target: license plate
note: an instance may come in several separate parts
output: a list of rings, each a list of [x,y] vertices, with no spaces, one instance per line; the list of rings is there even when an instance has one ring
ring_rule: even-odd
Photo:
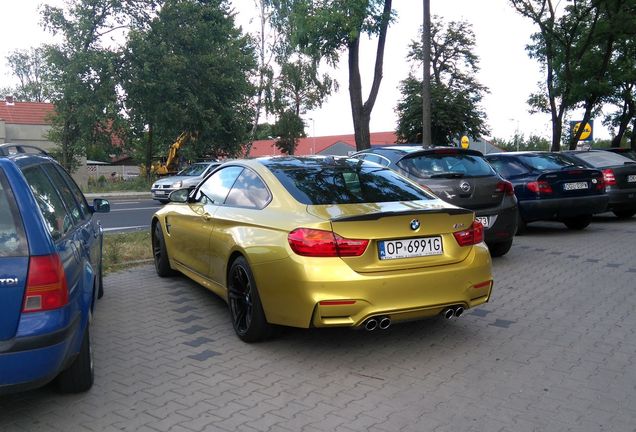
[[[402,239],[386,241],[380,241],[378,244],[379,258],[382,260],[408,258],[438,255],[443,254],[442,240],[440,235],[432,237],[408,239]]]
[[[488,228],[489,226],[489,217],[475,217],[475,219],[481,223],[484,227],[484,228]]]
[[[627,180],[627,182],[636,182],[636,175],[628,175]]]
[[[167,193],[167,191],[163,191],[159,190],[160,191],[156,191],[155,194],[158,195],[166,195]]]
[[[566,190],[577,190],[588,189],[589,187],[588,183],[586,182],[576,182],[572,183],[566,183],[563,185],[563,189]]]

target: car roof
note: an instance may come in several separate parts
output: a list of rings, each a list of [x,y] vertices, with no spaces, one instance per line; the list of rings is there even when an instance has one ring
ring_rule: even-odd
[[[391,151],[405,155],[409,155],[410,157],[418,155],[435,154],[466,154],[478,156],[483,156],[482,152],[472,149],[464,149],[459,147],[445,146],[440,146],[424,147],[420,145],[403,144],[405,145],[378,146],[358,152],[353,155],[369,153],[374,153],[377,151]]]

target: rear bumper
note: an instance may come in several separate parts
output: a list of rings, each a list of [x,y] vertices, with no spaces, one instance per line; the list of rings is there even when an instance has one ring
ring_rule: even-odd
[[[477,288],[474,286],[492,280],[491,259],[487,247],[483,243],[473,247],[465,260],[454,264],[435,266],[414,270],[406,270],[366,273],[356,273],[340,258],[316,258],[310,259],[294,256],[275,262],[253,266],[252,268],[267,320],[271,323],[297,327],[360,326],[367,318],[377,315],[387,315],[394,321],[417,319],[438,314],[449,305],[459,305],[470,308],[489,301],[492,285],[488,283]],[[320,305],[321,301],[356,301],[350,304]]]
[[[621,209],[636,208],[636,188],[626,189],[618,189],[608,188],[607,193],[609,197],[609,202],[607,206],[609,210],[617,209]]]
[[[517,230],[518,219],[517,218],[517,205],[500,210],[498,213],[493,213],[492,210],[479,210],[474,212],[477,217],[484,216],[489,217],[490,222],[490,226],[484,230],[485,242],[488,244],[503,242],[511,240],[514,236]]]
[[[45,334],[14,339],[0,343],[0,395],[40,387],[54,378],[68,363],[70,356],[75,348],[81,325],[81,318],[78,314],[75,319],[67,326],[59,330]]]
[[[525,200],[519,201],[519,207],[522,218],[525,222],[529,222],[541,220],[560,220],[579,216],[590,215],[606,211],[609,199],[608,194],[601,195],[567,198],[560,198],[529,200]]]

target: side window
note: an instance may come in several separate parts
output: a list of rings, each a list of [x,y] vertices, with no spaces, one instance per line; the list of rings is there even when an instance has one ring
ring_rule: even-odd
[[[20,214],[17,208],[14,195],[3,172],[0,170],[0,257],[24,256],[28,255],[27,246],[27,242],[22,223]]]
[[[59,239],[72,229],[73,225],[72,217],[67,212],[61,199],[46,174],[39,166],[25,168],[23,173],[31,189],[43,217],[46,225],[54,241]]]
[[[262,209],[269,203],[271,196],[269,191],[261,179],[252,171],[248,169],[244,169],[240,176],[239,176],[227,197],[225,204],[231,206],[236,206],[249,208]]]
[[[74,223],[75,224],[84,219],[84,213],[77,203],[72,192],[67,184],[52,164],[44,164],[42,167],[50,178],[54,186],[58,191],[68,212],[70,213]]]
[[[89,216],[91,212],[89,208],[84,195],[78,186],[69,174],[59,165],[55,165],[55,167],[70,189],[85,218]]]
[[[234,166],[230,166],[216,172],[205,181],[201,186],[199,190],[212,203],[217,205],[224,203],[230,190],[243,170],[243,167]]]

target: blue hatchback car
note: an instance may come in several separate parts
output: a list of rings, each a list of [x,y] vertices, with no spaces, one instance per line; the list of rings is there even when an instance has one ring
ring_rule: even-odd
[[[94,212],[108,212],[110,207],[107,201],[96,198],[90,206],[77,185],[63,168],[44,152],[34,147],[15,144],[1,144],[0,149],[0,395],[37,387],[54,380],[62,392],[79,392],[88,390],[93,384],[93,366],[90,331],[91,318],[96,299],[103,294],[102,279],[102,229],[93,216]]]

